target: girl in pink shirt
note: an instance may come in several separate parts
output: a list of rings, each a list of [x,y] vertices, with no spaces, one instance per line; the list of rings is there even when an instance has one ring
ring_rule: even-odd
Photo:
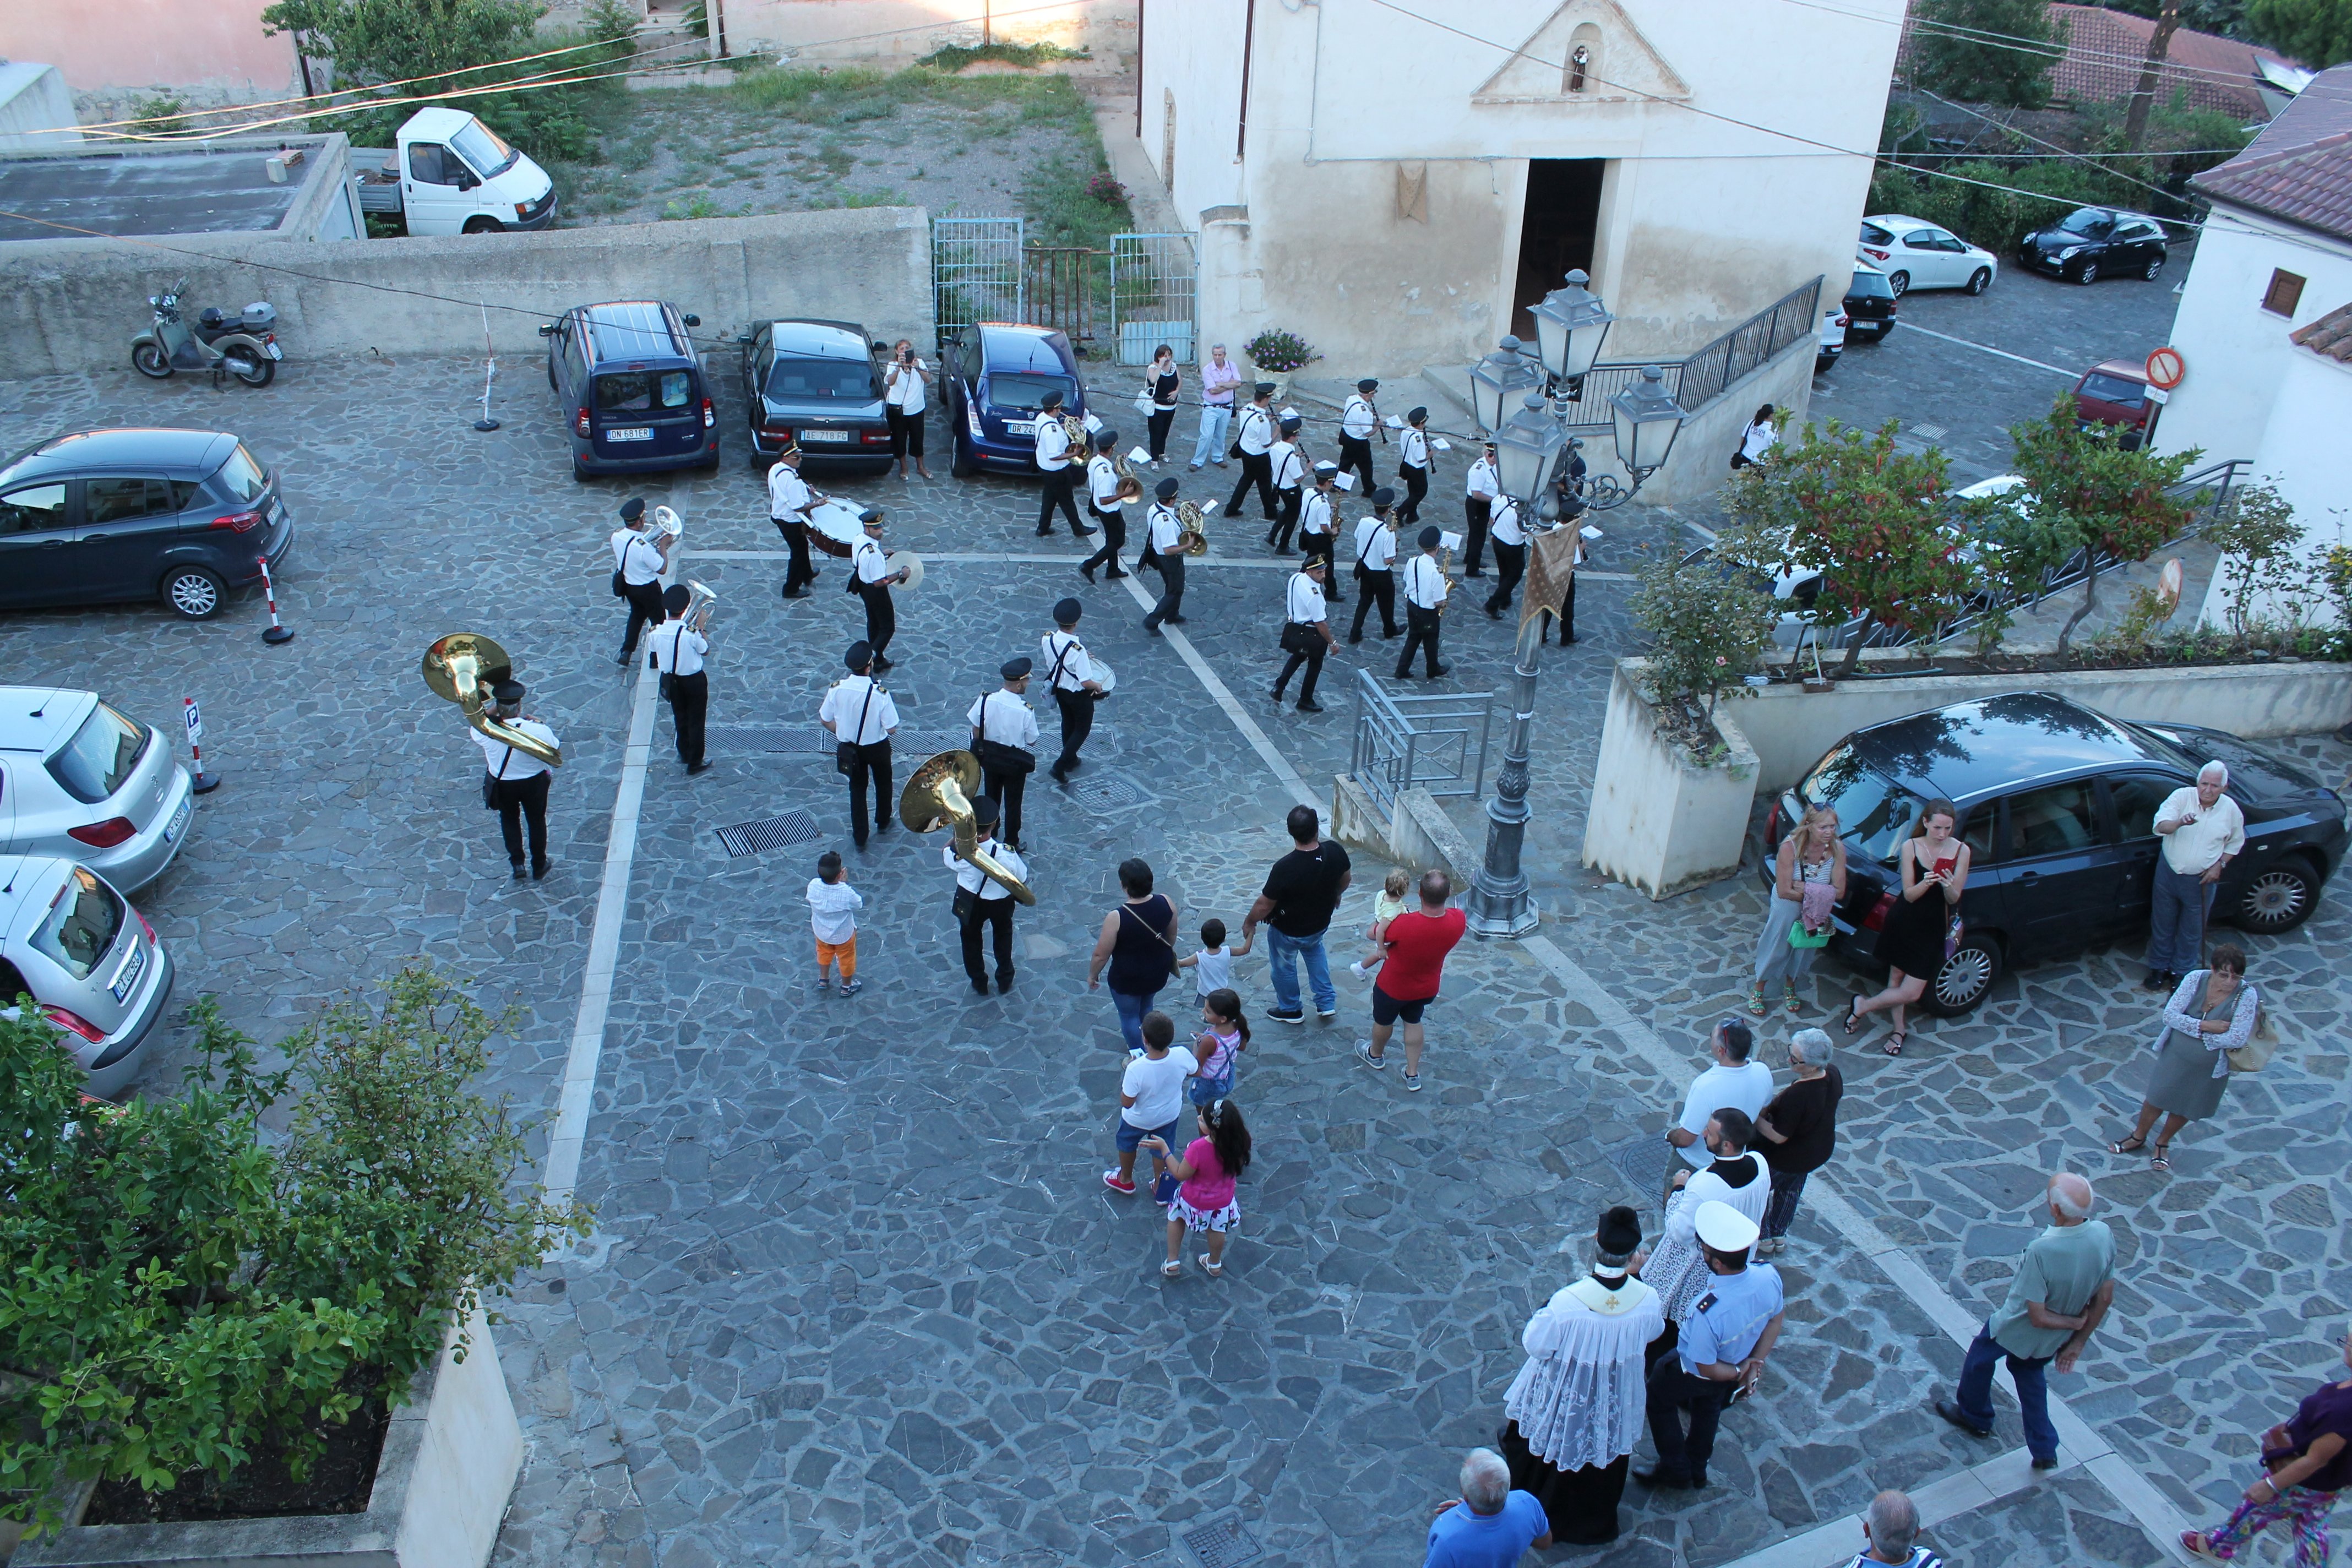
[[[1160,1273],[1172,1279],[1184,1271],[1179,1254],[1186,1232],[1208,1232],[1207,1249],[1198,1259],[1211,1279],[1222,1276],[1222,1257],[1228,1229],[1239,1223],[1240,1212],[1235,1194],[1237,1178],[1251,1158],[1251,1137],[1240,1111],[1231,1100],[1221,1100],[1196,1110],[1198,1132],[1182,1157],[1171,1160],[1170,1170],[1181,1183],[1176,1195],[1168,1205],[1167,1257]],[[1142,1141],[1142,1146],[1166,1157],[1170,1152],[1165,1141],[1155,1135]]]

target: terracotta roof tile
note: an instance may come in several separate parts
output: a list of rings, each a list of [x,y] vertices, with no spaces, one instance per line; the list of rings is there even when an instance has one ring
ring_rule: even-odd
[[[2055,4],[2049,10],[2070,26],[2067,54],[2052,68],[2053,97],[2080,102],[2114,102],[2134,92],[2155,24],[2152,19],[2090,5]],[[2256,85],[2258,58],[2285,63],[2280,55],[2247,43],[2182,27],[2173,34],[2158,88],[2158,101],[2168,100],[2175,90],[2186,88],[2190,106],[2219,110],[2248,121],[2262,119],[2268,112]]]
[[[2290,341],[2338,363],[2352,365],[2352,304],[2346,304],[2290,333]]]
[[[2343,239],[2352,240],[2352,63],[2324,71],[2238,156],[2191,179],[2196,192],[2216,202],[2260,213]]]

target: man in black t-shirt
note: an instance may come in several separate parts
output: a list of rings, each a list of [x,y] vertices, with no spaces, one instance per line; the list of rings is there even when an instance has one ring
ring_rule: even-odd
[[[1337,994],[1330,978],[1323,937],[1339,899],[1352,879],[1349,858],[1339,844],[1320,841],[1318,814],[1302,805],[1290,810],[1286,824],[1297,847],[1274,864],[1263,890],[1244,919],[1242,931],[1244,941],[1251,939],[1261,921],[1268,925],[1268,952],[1276,1004],[1266,1016],[1289,1025],[1302,1023],[1304,1015],[1293,954],[1303,961],[1319,1016],[1328,1020],[1337,1016]]]

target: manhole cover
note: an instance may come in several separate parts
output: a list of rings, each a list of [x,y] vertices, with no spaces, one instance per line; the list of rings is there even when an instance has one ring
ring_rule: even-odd
[[[777,817],[738,824],[718,829],[718,837],[730,858],[741,858],[819,839],[824,835],[811,813],[796,809]]]
[[[1943,439],[1949,434],[1947,427],[1927,423],[1914,422],[1909,428],[1919,437],[1931,441]]]
[[[1237,1521],[1213,1523],[1185,1533],[1181,1540],[1198,1558],[1202,1568],[1234,1568],[1263,1556],[1263,1550]]]
[[[1638,1136],[1607,1149],[1605,1157],[1633,1186],[1636,1192],[1644,1195],[1662,1191],[1671,1157],[1668,1144],[1659,1136]]]
[[[1103,812],[1129,809],[1149,804],[1154,797],[1131,779],[1117,773],[1073,776],[1068,791],[1077,804],[1091,811]]]
[[[713,724],[706,727],[706,741],[709,750],[740,753],[766,754],[831,754],[835,744],[832,735],[814,725]]]

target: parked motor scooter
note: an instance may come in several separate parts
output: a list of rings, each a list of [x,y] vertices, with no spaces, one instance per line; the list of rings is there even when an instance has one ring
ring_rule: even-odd
[[[183,318],[178,300],[188,281],[183,277],[166,293],[148,298],[153,315],[153,329],[132,339],[133,368],[152,378],[165,379],[180,369],[210,371],[217,386],[227,374],[257,388],[270,384],[282,354],[268,327],[274,322],[275,312],[265,304],[249,308],[234,326],[225,322],[217,336],[193,331]],[[268,313],[257,321],[251,320],[257,310]]]

